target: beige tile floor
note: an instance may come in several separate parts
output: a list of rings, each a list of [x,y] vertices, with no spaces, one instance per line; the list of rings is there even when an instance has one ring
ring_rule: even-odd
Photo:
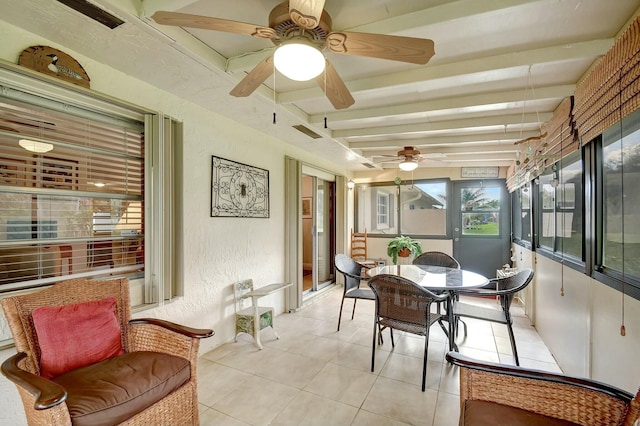
[[[241,336],[238,342],[225,344],[200,357],[198,375],[200,418],[202,425],[419,425],[434,426],[457,425],[459,412],[459,383],[458,368],[445,362],[446,337],[438,325],[432,326],[428,353],[427,390],[420,392],[424,338],[410,334],[394,333],[396,344],[392,350],[388,330],[384,335],[384,344],[376,348],[375,371],[370,372],[374,302],[359,300],[354,320],[350,319],[352,300],[346,300],[341,330],[336,331],[342,288],[334,286],[306,302],[304,307],[295,313],[278,315],[274,320],[279,339],[268,328],[262,331],[263,350],[258,350],[249,336]],[[514,364],[506,326],[473,320],[465,320],[470,330],[466,339],[460,334],[457,340],[460,352],[483,360]],[[557,372],[561,370],[519,306],[512,307],[516,340],[522,366]],[[494,300],[472,298],[473,303],[496,304]]]

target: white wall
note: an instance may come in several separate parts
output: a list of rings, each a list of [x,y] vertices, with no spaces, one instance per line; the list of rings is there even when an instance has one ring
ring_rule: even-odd
[[[15,63],[20,52],[27,47],[34,45],[48,45],[68,53],[81,63],[91,78],[92,90],[150,109],[160,111],[184,122],[183,206],[184,222],[184,252],[178,254],[184,257],[185,297],[166,305],[135,315],[157,317],[191,326],[215,329],[215,336],[201,341],[201,353],[233,339],[235,327],[231,284],[239,279],[253,278],[257,286],[284,281],[284,156],[288,155],[337,174],[346,174],[346,170],[338,170],[332,165],[269,136],[220,116],[105,66],[62,46],[2,22],[0,28],[0,59]],[[209,211],[211,154],[270,170],[270,219],[211,218]],[[0,424],[19,424],[24,422],[22,407],[14,387],[2,377],[0,381]],[[284,309],[284,296],[277,293],[264,302],[280,312]],[[0,352],[2,361],[15,352],[14,348]]]
[[[534,264],[535,274],[532,290],[533,295],[534,325],[565,374],[587,377],[619,387],[633,393],[637,391],[640,384],[640,363],[637,358],[640,353],[640,301],[628,297],[624,297],[624,306],[626,335],[621,337],[620,328],[622,321],[622,293],[566,266],[562,269],[559,263],[543,256],[533,254],[530,250],[516,247],[517,265],[524,268],[528,259],[535,258]],[[564,296],[560,293],[564,287]]]

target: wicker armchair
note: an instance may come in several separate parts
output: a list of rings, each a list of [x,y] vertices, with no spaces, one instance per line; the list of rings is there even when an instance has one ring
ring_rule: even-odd
[[[450,352],[445,356],[449,362],[460,367],[460,426],[471,425],[477,426],[488,425],[544,425],[548,426],[561,425],[577,425],[590,426],[609,425],[634,426],[640,417],[640,390],[635,396],[623,390],[589,379],[572,377],[524,368],[491,363],[475,360],[455,352]]]
[[[196,371],[199,339],[213,335],[213,330],[189,328],[158,319],[131,319],[128,279],[116,279],[98,281],[78,279],[60,282],[49,288],[29,294],[5,298],[1,302],[18,353],[2,363],[2,373],[15,384],[21,396],[29,425],[91,425],[120,423],[130,425],[169,425],[198,424],[197,379]],[[81,353],[80,362],[86,362],[86,345],[101,344],[104,335],[110,336],[118,346],[119,354],[100,361],[58,374],[49,374],[49,337],[53,336],[57,339],[66,334],[68,338],[77,340],[60,347],[66,351]],[[94,306],[103,306],[105,300],[109,304],[105,310],[110,317],[108,334],[102,327],[95,327],[97,339],[81,339],[76,333],[58,326],[55,316],[47,326],[54,332],[47,335],[40,320],[42,312],[64,312],[68,321],[81,324],[90,332],[94,324],[88,320],[97,310],[92,311]]]

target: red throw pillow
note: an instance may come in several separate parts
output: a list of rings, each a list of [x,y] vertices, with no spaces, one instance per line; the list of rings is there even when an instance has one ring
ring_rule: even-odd
[[[124,353],[121,340],[120,327],[116,313],[116,297],[110,297],[100,300],[62,306],[42,307],[33,310],[32,315],[41,352],[41,376],[51,378],[80,367],[99,362]]]

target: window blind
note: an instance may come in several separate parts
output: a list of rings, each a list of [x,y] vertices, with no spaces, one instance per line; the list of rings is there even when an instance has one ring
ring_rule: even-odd
[[[0,292],[48,284],[67,276],[125,275],[133,278],[144,276],[144,122],[120,117],[19,93],[12,89],[11,96],[0,96]]]

